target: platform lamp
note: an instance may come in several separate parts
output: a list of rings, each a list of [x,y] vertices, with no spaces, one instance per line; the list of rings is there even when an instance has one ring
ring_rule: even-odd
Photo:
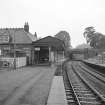
[[[16,70],[16,43],[15,36],[16,30],[14,30],[14,70]]]

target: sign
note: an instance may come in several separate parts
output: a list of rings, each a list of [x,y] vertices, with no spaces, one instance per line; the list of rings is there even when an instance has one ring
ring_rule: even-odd
[[[8,35],[0,35],[0,43],[8,43],[10,40],[10,36]]]
[[[25,48],[21,48],[26,51],[28,50],[32,50],[31,49],[27,47],[23,47]]]
[[[36,49],[35,47],[35,51],[40,51],[40,47],[37,47]]]

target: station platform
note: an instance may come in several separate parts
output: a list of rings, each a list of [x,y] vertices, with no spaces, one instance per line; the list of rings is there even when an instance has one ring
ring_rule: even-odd
[[[93,64],[94,64],[105,67],[105,60],[101,61],[103,60],[90,59],[86,60],[83,61]]]
[[[61,76],[54,76],[52,83],[51,89],[49,95],[47,103],[47,105],[69,105],[67,103],[65,90],[63,81],[63,77]]]

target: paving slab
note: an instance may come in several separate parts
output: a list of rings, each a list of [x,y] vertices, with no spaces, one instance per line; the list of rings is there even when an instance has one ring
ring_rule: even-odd
[[[48,105],[69,105],[67,103],[65,90],[63,81],[63,77],[61,76],[54,76],[51,88],[48,99],[47,104]]]

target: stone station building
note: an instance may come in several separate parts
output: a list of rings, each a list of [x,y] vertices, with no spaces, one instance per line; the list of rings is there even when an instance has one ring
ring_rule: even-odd
[[[62,40],[61,42],[61,40],[51,36],[46,36],[48,37],[45,37],[36,41],[32,43],[33,49],[33,54],[32,52],[33,56],[32,54],[33,58],[33,64],[49,64],[54,63],[59,61],[59,60],[64,58],[64,44]]]
[[[29,31],[29,27],[28,23],[25,23],[24,28],[1,28],[0,31],[0,60],[4,61],[8,61],[12,67],[14,63],[14,60],[16,60],[16,67],[19,67],[31,64],[32,63],[31,59],[32,55],[31,57],[32,49],[32,42],[36,40],[37,40],[37,39],[36,35],[31,34]]]
[[[20,67],[28,65],[33,65],[48,64],[46,65],[53,63],[51,62],[56,62],[60,59],[64,57],[64,44],[61,40],[54,37],[48,36],[44,38],[42,38],[38,40],[37,37],[36,32],[34,35],[29,32],[29,27],[28,23],[25,23],[24,28],[4,28],[0,29],[0,61],[5,61],[9,62],[9,66],[12,67]]]

